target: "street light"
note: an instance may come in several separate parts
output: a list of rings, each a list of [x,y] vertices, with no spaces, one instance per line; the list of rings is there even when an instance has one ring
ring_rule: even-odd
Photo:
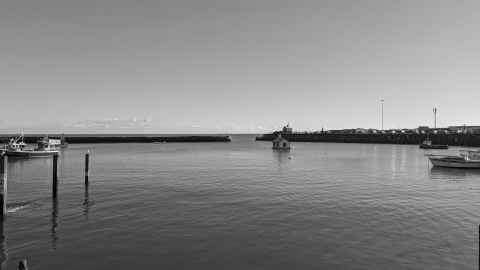
[[[384,99],[382,99],[380,100],[381,104],[381,129],[383,132],[384,128]]]

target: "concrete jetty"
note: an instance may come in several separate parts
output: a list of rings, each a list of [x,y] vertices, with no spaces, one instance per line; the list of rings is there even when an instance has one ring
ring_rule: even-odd
[[[177,135],[167,136],[145,135],[65,135],[64,137],[66,142],[76,144],[89,143],[157,143],[164,142],[169,143],[174,142],[178,143],[183,142],[189,143],[204,142],[230,142],[231,140],[230,136],[216,135]],[[44,136],[42,135],[25,135],[24,140],[27,143],[35,143]],[[0,142],[7,143],[9,139],[15,135],[0,135]],[[60,135],[50,135],[49,138],[60,138]]]

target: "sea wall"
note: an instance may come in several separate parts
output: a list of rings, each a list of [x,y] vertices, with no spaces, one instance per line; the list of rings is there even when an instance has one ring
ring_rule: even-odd
[[[295,142],[325,142],[348,143],[367,143],[390,144],[420,144],[428,136],[425,134],[346,134],[319,133],[289,133],[281,135],[290,141]],[[480,135],[474,134],[430,134],[429,137],[432,141],[433,144],[444,144],[452,146],[463,146],[480,147]],[[256,140],[272,141],[276,137],[276,133],[266,134],[257,137]]]
[[[92,135],[84,136],[77,135],[75,136],[71,136],[65,135],[65,139],[67,143],[73,143],[77,144],[86,143],[142,143],[171,142],[186,142],[190,143],[201,142],[230,142],[231,140],[230,136],[210,136],[206,135],[184,136],[143,136],[139,135],[127,136],[90,136]],[[25,135],[25,143],[35,143],[44,136],[31,136]],[[0,136],[0,141],[4,143],[8,142],[9,138],[13,137],[15,136]],[[49,138],[59,138],[59,136],[52,136]]]

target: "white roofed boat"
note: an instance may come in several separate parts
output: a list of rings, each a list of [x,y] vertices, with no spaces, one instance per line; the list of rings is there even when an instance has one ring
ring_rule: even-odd
[[[24,136],[22,135],[18,137],[10,139],[9,143],[5,147],[4,151],[7,156],[16,157],[23,157],[27,158],[32,157],[40,157],[51,156],[59,153],[55,146],[55,141],[51,140],[46,137],[38,141],[36,149],[26,149],[27,144],[24,141]]]
[[[480,151],[474,150],[463,150],[457,155],[427,155],[430,160],[434,166],[438,167],[459,168],[476,168],[480,169]]]

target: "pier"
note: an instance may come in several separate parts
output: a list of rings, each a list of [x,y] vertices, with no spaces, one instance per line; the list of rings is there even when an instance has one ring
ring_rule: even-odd
[[[69,143],[80,144],[90,143],[88,144],[97,143],[185,143],[208,142],[230,142],[231,140],[230,136],[218,135],[179,135],[165,136],[143,135],[71,135],[67,135],[63,138]],[[41,135],[25,135],[24,138],[25,143],[35,143],[45,136]],[[14,135],[6,135],[0,135],[0,142],[7,143],[9,139]],[[50,135],[51,138],[60,138],[60,135]]]

